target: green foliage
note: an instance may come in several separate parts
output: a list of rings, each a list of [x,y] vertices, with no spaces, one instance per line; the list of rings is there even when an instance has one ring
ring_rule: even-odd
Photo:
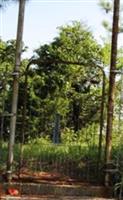
[[[23,146],[23,158],[25,162],[29,162],[29,167],[33,169],[36,167],[32,162],[43,160],[44,162],[44,166],[37,166],[37,170],[49,170],[49,166],[54,160],[54,163],[61,162],[64,166],[60,167],[65,169],[65,166],[71,165],[74,161],[73,168],[79,170],[84,173],[83,168],[86,170],[88,163],[94,163],[94,165],[91,169],[93,174],[93,169],[96,168],[98,151],[99,126],[100,116],[100,111],[102,87],[102,75],[98,65],[109,67],[110,61],[111,46],[109,40],[106,39],[102,47],[98,44],[89,28],[83,23],[75,21],[58,28],[58,35],[51,43],[43,45],[36,49],[33,57],[37,62],[36,64],[27,68],[29,61],[28,59],[23,59],[21,63],[19,96],[18,107],[18,114],[16,130],[16,141],[18,142],[15,146],[14,152],[15,158],[15,168],[18,167],[20,156],[20,142],[22,139],[22,132],[24,132],[25,140]],[[9,130],[9,126],[10,118],[3,115],[9,113],[12,93],[12,75],[15,58],[16,40],[5,41],[0,40],[0,122],[4,121],[4,131],[3,137],[5,141],[7,141]],[[122,141],[122,134],[123,130],[122,121],[118,122],[119,102],[120,102],[119,93],[121,82],[117,80],[116,106],[114,118],[113,143],[113,153],[112,158],[116,161],[118,157],[122,160],[123,143],[118,141]],[[53,132],[56,126],[56,115],[59,115],[59,124],[57,124],[60,130],[60,145],[52,144]],[[0,164],[4,169],[3,163],[6,163],[7,151],[7,146],[4,141],[0,150],[1,159]],[[123,65],[123,48],[118,49],[117,69],[121,69]],[[112,11],[112,2],[100,0],[100,4],[107,13]],[[102,23],[109,32],[111,30],[110,25],[106,20]],[[24,114],[25,98],[26,100],[26,107],[25,111],[26,117],[24,118]],[[28,48],[23,45],[23,53]],[[23,118],[25,121],[25,128],[23,129],[24,125]],[[103,140],[105,139],[105,135],[103,135]],[[104,149],[104,141],[102,147]],[[106,98],[107,93],[105,95],[105,102]],[[106,92],[107,92],[107,84],[106,86]],[[26,83],[26,77],[27,79],[27,86]]]
[[[38,156],[47,157],[47,156],[50,158],[54,157],[58,159],[59,159],[59,156],[65,158],[65,157],[73,160],[80,159],[88,154],[88,153],[92,155],[94,152],[94,150],[96,154],[96,151],[98,143],[98,126],[97,124],[93,124],[86,129],[82,130],[77,133],[74,132],[74,131],[67,128],[61,133],[61,144],[59,145],[55,145],[53,144],[48,136],[35,139],[30,139],[28,143],[24,145],[24,158],[25,156],[29,158],[30,156],[33,158],[38,158]],[[92,151],[93,148],[93,153]]]
[[[74,22],[64,26],[59,27],[59,35],[49,45],[45,44],[35,51],[36,53],[37,64],[35,69],[37,76],[35,76],[33,80],[32,91],[33,97],[35,97],[35,108],[39,101],[39,113],[37,109],[37,115],[41,115],[40,126],[42,121],[48,120],[50,124],[52,125],[55,113],[59,113],[61,117],[61,130],[65,126],[72,128],[76,131],[86,125],[87,121],[92,119],[97,120],[94,116],[97,112],[99,108],[100,102],[101,89],[98,86],[101,78],[99,69],[97,66],[98,61],[100,60],[102,55],[100,47],[94,39],[92,34],[87,26],[79,22]],[[91,102],[95,101],[95,105],[92,106]],[[74,62],[81,63],[79,64],[74,64]],[[73,64],[67,63],[69,62],[73,62]],[[51,126],[50,130],[54,127]],[[41,130],[44,130],[43,126]],[[60,61],[64,61],[63,63]],[[45,132],[46,134],[46,127]],[[43,111],[46,110],[46,112]]]
[[[10,40],[5,42],[1,40],[0,41],[0,81],[0,119],[1,125],[0,130],[1,130],[3,125],[3,133],[2,130],[0,133],[2,137],[2,134],[4,138],[6,141],[8,137],[9,127],[9,116],[11,105],[12,88],[13,74],[13,67],[15,63],[15,57],[16,41],[14,40]],[[24,85],[23,84],[24,79],[22,75],[23,75],[24,72],[28,62],[27,59],[24,59],[21,64],[20,77],[20,86]],[[21,95],[21,98],[19,98],[18,111],[22,110],[23,94],[21,93],[22,94],[18,96],[20,97]],[[23,48],[22,52],[26,51],[27,46],[26,48],[23,44]],[[21,92],[22,92],[23,88],[20,88]],[[4,123],[2,126],[2,120]],[[18,129],[18,126],[17,127]]]
[[[94,63],[95,59],[97,59],[99,56],[100,49],[93,37],[93,36],[89,29],[86,25],[76,21],[71,24],[67,24],[69,25],[59,27],[60,33],[59,32],[59,37],[55,38],[54,42],[52,44],[53,48],[57,51],[58,57],[64,59],[62,60],[67,60],[78,61],[83,63],[90,64]],[[58,47],[58,49],[56,49],[56,48],[56,43]]]
[[[86,147],[89,147],[98,145],[98,133],[99,129],[98,124],[93,123],[92,125],[88,125],[87,127],[83,128],[82,129],[75,133],[74,130],[72,130],[68,128],[66,128],[64,129],[61,137],[63,144],[69,144],[74,143],[78,145],[78,144],[82,145]]]

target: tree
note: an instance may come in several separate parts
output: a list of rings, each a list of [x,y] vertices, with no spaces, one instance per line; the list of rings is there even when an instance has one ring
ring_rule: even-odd
[[[99,0],[99,6],[104,10],[107,15],[107,17],[111,15],[108,14],[111,14],[112,16],[113,12],[113,0]],[[110,34],[111,37],[112,30],[111,23],[110,19],[112,18],[107,18],[107,19],[102,21],[102,24],[105,29],[106,30],[108,34]],[[119,29],[119,33],[122,33],[123,31],[122,15],[122,1],[121,3],[121,7],[120,11],[119,15],[120,14]]]
[[[15,58],[16,45],[16,41],[14,40],[9,40],[5,42],[1,40],[0,43],[0,80],[1,78],[0,85],[0,116],[1,132],[0,134],[4,136],[2,138],[7,141],[8,140],[9,128],[10,130],[9,124],[11,105],[12,89],[13,75],[12,77],[13,71],[13,66],[15,62]],[[20,83],[24,82],[23,81],[23,76],[22,76],[25,70],[25,68],[27,64],[27,59],[23,59],[21,63],[20,76]],[[23,43],[23,47],[22,52],[26,52],[26,48]],[[17,139],[18,137],[18,127],[17,125],[16,133]],[[18,105],[19,112],[20,112],[20,108],[22,106],[22,102],[21,102],[20,106]],[[20,88],[21,90],[21,86],[20,84]],[[20,91],[19,92],[20,94]],[[21,100],[22,101],[22,98]]]
[[[110,19],[114,18],[113,17],[113,1],[109,0],[100,0],[99,2],[99,6],[101,6],[101,7],[105,13],[106,13],[107,19],[102,22],[102,24],[106,31],[106,36],[102,36],[103,41],[102,54],[103,54],[102,59],[103,65],[108,67],[109,65],[110,67],[110,63],[111,47],[111,36],[112,30],[111,23]],[[122,65],[122,48],[121,46],[118,50],[117,55],[117,69],[120,69]],[[119,29],[119,33],[122,33],[122,14],[120,11],[120,18]],[[99,148],[100,150],[103,142],[101,138],[103,137],[101,135],[99,142]],[[115,103],[116,107],[118,106],[117,101],[118,95],[115,95]],[[105,87],[106,89],[106,94],[107,94],[108,84],[108,80],[107,78]],[[99,163],[100,163],[101,157],[101,152],[99,149]],[[119,84],[118,78],[116,81],[116,89],[118,90],[117,84]],[[106,98],[105,99],[107,102],[107,95],[105,95]],[[106,120],[106,114],[105,112],[105,116],[104,120]],[[116,116],[114,116],[114,119],[116,119]],[[112,18],[108,18],[109,16]],[[99,169],[100,171],[100,168]]]
[[[64,125],[74,129],[76,132],[88,124],[88,120],[97,120],[98,122],[98,117],[96,118],[96,114],[99,109],[100,105],[100,99],[101,87],[97,87],[100,81],[100,73],[97,67],[97,61],[101,59],[101,54],[100,47],[94,39],[88,27],[78,22],[71,23],[73,24],[60,27],[59,36],[49,45],[44,45],[36,50],[37,56],[36,55],[37,61],[36,70],[39,76],[41,76],[40,83],[39,82],[40,87],[37,86],[37,81],[32,81],[35,88],[34,92],[36,96],[40,97],[43,101],[42,105],[47,101],[47,109],[51,107],[50,113],[59,113],[62,117],[60,118],[63,125],[63,119],[66,119]],[[61,60],[67,61],[62,63],[58,63]],[[80,65],[73,62],[84,63]],[[95,100],[95,104],[91,105]],[[44,112],[43,113],[43,117],[45,117]],[[48,115],[51,116],[52,114]]]
[[[17,109],[18,96],[19,80],[19,74],[21,58],[22,49],[22,45],[23,27],[24,22],[25,4],[25,0],[19,0],[19,6],[18,23],[17,33],[16,46],[15,64],[13,75],[13,87],[12,104],[11,113],[12,115],[10,121],[10,136],[8,148],[8,152],[7,167],[7,176],[8,180],[11,180],[12,177],[11,176],[12,167],[13,159],[13,152],[15,136],[16,125]]]
[[[112,137],[112,125],[113,119],[114,101],[115,83],[116,66],[117,52],[117,41],[119,29],[119,14],[120,4],[120,0],[114,0],[114,11],[113,18],[112,35],[112,40],[111,53],[110,70],[109,85],[108,102],[107,121],[106,138],[106,142],[105,159],[106,164],[107,166],[111,159],[111,155]],[[108,171],[105,175],[105,185],[108,185],[109,183],[109,176]]]
[[[5,116],[5,110],[8,111],[9,109],[10,101],[10,97],[9,99],[11,89],[10,89],[12,85],[12,80],[11,76],[12,72],[12,67],[14,63],[15,50],[15,46],[16,42],[15,40],[10,40],[6,42],[5,42],[1,40],[0,43],[0,72],[1,82],[2,86],[0,96],[0,110],[1,128],[1,137],[5,139],[5,136],[3,137],[3,128],[5,123],[4,122],[6,121]],[[6,131],[8,127],[8,124],[6,124]],[[7,112],[6,115],[7,117]]]

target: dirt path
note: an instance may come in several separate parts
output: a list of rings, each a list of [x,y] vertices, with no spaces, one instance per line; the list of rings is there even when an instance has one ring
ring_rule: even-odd
[[[112,189],[101,186],[92,185],[86,182],[86,183],[76,181],[67,177],[62,177],[60,174],[56,173],[50,173],[46,172],[34,173],[26,171],[24,171],[21,175],[19,181],[17,176],[14,176],[14,180],[13,181],[11,187],[7,184],[9,183],[3,183],[1,186],[1,193],[0,200],[114,200],[112,199],[105,198],[103,197],[112,197]],[[6,195],[4,194],[12,194],[7,192],[7,189],[12,187],[12,188],[18,189],[20,197],[14,197]],[[98,198],[102,196],[103,198]],[[96,197],[97,195],[98,197],[97,199]]]
[[[60,197],[58,195],[57,197],[55,196],[42,196],[38,197],[30,196],[13,197],[8,196],[4,197],[6,196],[0,198],[2,200],[115,200],[113,199],[102,198],[84,197],[69,196]]]

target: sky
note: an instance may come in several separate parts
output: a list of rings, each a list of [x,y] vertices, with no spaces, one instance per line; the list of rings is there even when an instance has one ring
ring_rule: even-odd
[[[58,27],[69,23],[75,20],[81,21],[88,25],[93,33],[96,39],[101,43],[101,37],[104,33],[104,29],[101,24],[105,17],[105,13],[101,9],[98,4],[99,0],[29,0],[26,5],[25,17],[24,28],[23,40],[25,45],[29,47],[28,51],[26,54],[26,56],[30,57],[34,49],[38,48],[42,44],[51,42],[58,34]],[[4,10],[0,11],[0,36],[4,41],[16,38],[17,20],[18,16],[18,4],[13,3],[8,5]]]

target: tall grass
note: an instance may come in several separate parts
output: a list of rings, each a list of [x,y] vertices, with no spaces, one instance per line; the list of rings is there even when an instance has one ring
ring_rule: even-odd
[[[95,180],[97,175],[96,166],[97,166],[98,148],[99,128],[97,124],[93,124],[75,133],[73,130],[67,128],[62,131],[61,136],[61,144],[53,144],[49,136],[34,139],[30,139],[26,144],[23,144],[23,166],[28,168],[34,171],[44,171],[42,170],[48,171],[57,170],[68,174],[68,172],[73,175],[77,176],[77,172],[80,177],[80,174],[88,179],[94,177]],[[113,154],[112,158],[117,162],[117,154],[120,158],[122,157],[123,147],[122,143],[117,143],[118,139],[115,134],[113,137]],[[7,144],[3,142],[1,150],[0,148],[0,169],[5,169],[6,165],[7,155]],[[16,171],[19,166],[20,154],[20,144],[15,144],[14,151],[14,165]],[[104,161],[104,157],[102,157],[101,167],[103,168]],[[103,149],[103,156],[104,154],[104,147]],[[122,159],[120,159],[120,163],[121,161]]]

